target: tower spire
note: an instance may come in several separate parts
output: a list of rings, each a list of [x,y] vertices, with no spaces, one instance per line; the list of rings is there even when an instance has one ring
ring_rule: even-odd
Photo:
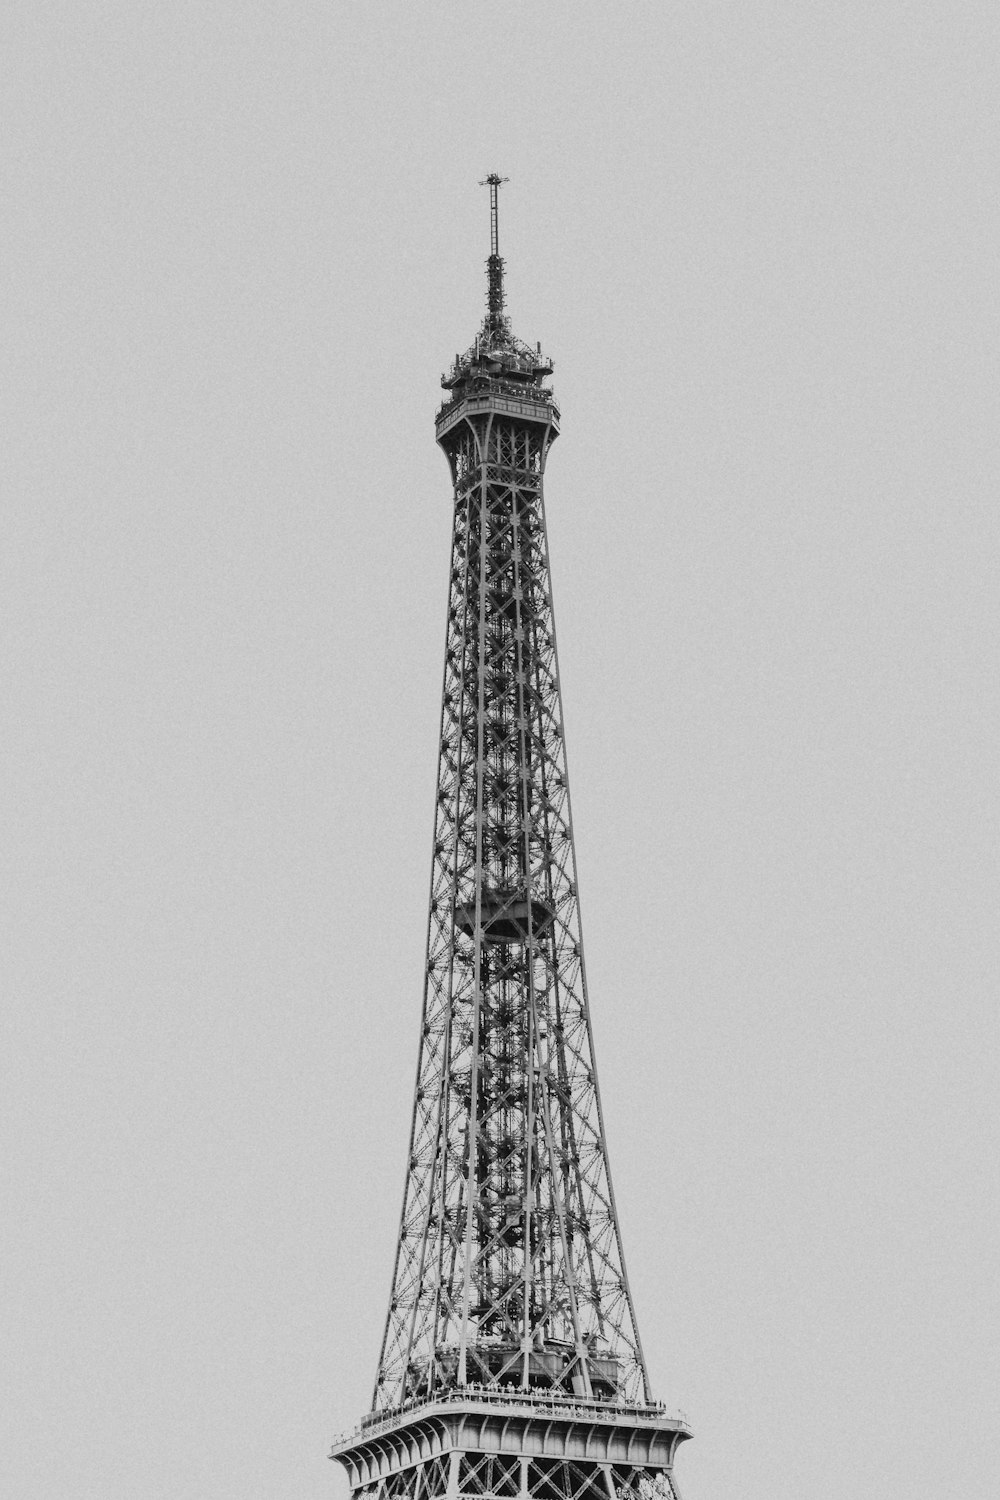
[[[486,333],[491,337],[503,330],[505,325],[503,276],[504,263],[499,253],[498,230],[498,195],[499,187],[510,180],[496,173],[492,173],[479,184],[489,186],[490,195],[491,252],[487,262],[487,275],[488,283]]]

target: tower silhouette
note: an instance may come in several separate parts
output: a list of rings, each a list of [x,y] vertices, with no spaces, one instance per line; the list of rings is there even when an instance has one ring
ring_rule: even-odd
[[[583,953],[542,487],[547,456],[561,417],[547,381],[552,364],[514,335],[507,315],[498,234],[499,175],[491,175],[486,317],[473,344],[442,379],[446,394],[435,433],[449,463],[455,497],[422,1030],[405,1190],[388,1313],[370,1415],[331,1452],[347,1469],[355,1500],[452,1500],[469,1495],[545,1500],[679,1500],[673,1469],[675,1450],[690,1430],[652,1398],[626,1271],[610,1173],[593,1046]]]

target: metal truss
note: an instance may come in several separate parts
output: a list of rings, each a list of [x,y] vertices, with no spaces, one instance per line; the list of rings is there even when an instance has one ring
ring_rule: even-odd
[[[422,1032],[406,1185],[390,1304],[373,1402],[376,1411],[445,1389],[478,1384],[572,1392],[584,1398],[651,1399],[626,1273],[610,1175],[595,1063],[584,966],[542,487],[547,450],[558,431],[558,411],[542,381],[552,367],[492,320],[499,300],[495,294],[482,336],[445,381],[452,394],[438,419],[438,437],[449,459],[454,487],[454,517]]]
[[[487,1496],[502,1500],[608,1500],[681,1500],[672,1477],[663,1471],[653,1473],[638,1467],[572,1461],[564,1459],[454,1452],[447,1458],[436,1458],[392,1474],[354,1491],[355,1500],[447,1500],[453,1497]]]

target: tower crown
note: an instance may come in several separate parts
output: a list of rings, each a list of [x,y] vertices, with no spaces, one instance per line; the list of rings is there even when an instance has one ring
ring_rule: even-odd
[[[465,396],[476,394],[481,397],[491,390],[499,397],[521,397],[555,412],[554,431],[558,432],[558,411],[553,404],[552,392],[542,383],[552,373],[553,363],[542,354],[540,342],[533,347],[514,334],[505,306],[504,262],[499,253],[498,212],[498,188],[508,180],[493,172],[483,182],[490,190],[491,249],[487,262],[487,310],[482,326],[471,346],[462,354],[457,354],[450,370],[441,376],[442,386],[453,394],[446,400],[439,416],[439,440],[441,436],[440,418],[451,412]]]

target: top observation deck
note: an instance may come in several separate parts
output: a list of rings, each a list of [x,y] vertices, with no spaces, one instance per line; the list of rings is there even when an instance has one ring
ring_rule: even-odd
[[[559,432],[560,412],[552,392],[542,383],[552,370],[552,364],[541,355],[540,347],[533,351],[508,334],[509,343],[520,347],[499,348],[490,346],[483,334],[464,356],[457,356],[451,370],[442,376],[442,385],[448,394],[436,417],[436,436],[439,443],[458,424],[474,414],[497,413],[550,428],[552,437]]]
[[[543,383],[552,374],[552,362],[542,354],[540,343],[533,348],[514,334],[505,308],[504,263],[499,254],[497,219],[497,189],[502,179],[494,173],[487,180],[491,190],[491,254],[487,262],[487,313],[480,331],[465,354],[456,354],[452,368],[442,376],[441,383],[448,394],[436,417],[436,435],[439,442],[470,416],[496,413],[522,422],[537,423],[548,430],[549,440],[559,432],[560,413],[550,389]]]

